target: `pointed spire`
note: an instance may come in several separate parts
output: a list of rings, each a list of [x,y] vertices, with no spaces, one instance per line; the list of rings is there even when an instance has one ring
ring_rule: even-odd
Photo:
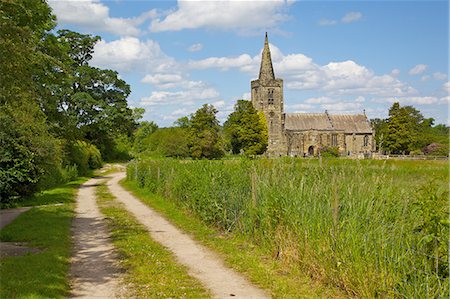
[[[271,57],[269,45],[267,32],[266,31],[265,37],[265,41],[264,48],[262,53],[262,57],[260,69],[259,78],[260,80],[265,81],[274,80],[275,78],[272,62]]]

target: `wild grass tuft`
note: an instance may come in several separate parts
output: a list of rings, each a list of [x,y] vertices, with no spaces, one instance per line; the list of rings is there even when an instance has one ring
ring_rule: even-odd
[[[449,234],[447,205],[448,197],[448,169],[445,163],[434,161],[379,161],[371,160],[357,161],[336,159],[308,160],[284,158],[280,159],[213,161],[149,160],[130,163],[127,170],[127,179],[137,183],[140,187],[173,200],[199,217],[208,224],[225,231],[232,231],[273,252],[272,258],[295,263],[305,272],[316,279],[339,287],[351,295],[362,297],[449,297],[448,258],[448,248],[443,238]],[[430,213],[444,221],[426,220]],[[439,207],[431,211],[427,209],[428,203]],[[431,181],[435,181],[433,189],[428,188]]]

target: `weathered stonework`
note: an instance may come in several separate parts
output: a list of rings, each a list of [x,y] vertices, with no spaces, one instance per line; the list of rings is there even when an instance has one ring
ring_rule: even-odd
[[[323,113],[284,113],[283,80],[275,77],[268,40],[266,32],[259,76],[257,80],[251,81],[251,99],[255,109],[263,112],[266,118],[268,127],[268,147],[267,152],[269,156],[317,156],[323,147],[337,147],[341,155],[358,155],[363,154],[368,155],[375,150],[374,133],[365,114],[345,115],[334,115],[327,112]]]

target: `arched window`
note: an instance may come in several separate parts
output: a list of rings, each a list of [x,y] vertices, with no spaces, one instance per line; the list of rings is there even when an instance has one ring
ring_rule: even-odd
[[[364,144],[363,142],[364,146],[368,146],[369,142],[369,137],[370,136],[366,135],[364,137]]]
[[[268,92],[268,103],[269,105],[273,105],[274,103],[274,96],[273,98],[274,91],[273,89],[269,89]]]

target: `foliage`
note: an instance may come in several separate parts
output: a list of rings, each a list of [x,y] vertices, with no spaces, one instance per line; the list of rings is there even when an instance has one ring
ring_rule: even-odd
[[[401,107],[398,103],[394,103],[390,109],[388,119],[375,119],[371,120],[372,127],[375,129],[375,138],[377,147],[380,151],[384,151],[396,154],[407,154],[411,152],[417,152],[421,151],[428,154],[448,156],[449,131],[449,127],[441,124],[433,127],[434,119],[430,118],[426,119],[418,110],[411,106],[405,106]],[[441,146],[433,146],[427,150],[427,147],[434,143],[443,145]],[[436,148],[436,153],[433,152]]]
[[[242,152],[248,156],[260,155],[266,151],[268,143],[268,136],[267,125],[264,118],[259,115],[264,115],[263,113],[259,114],[250,101],[244,100],[238,100],[234,108],[234,112],[230,114],[227,120],[224,124],[224,131],[229,145],[234,154],[238,154]]]
[[[144,151],[145,151],[146,147],[145,148],[144,140],[146,139],[158,129],[158,125],[152,121],[151,122],[145,121],[143,121],[139,123],[139,127],[137,129],[134,134],[134,138],[133,151],[136,153],[140,153]]]
[[[448,239],[450,235],[450,224],[448,212],[448,202],[449,194],[448,190],[441,193],[434,182],[424,186],[418,191],[415,204],[420,215],[417,219],[415,231],[419,233],[421,239],[420,240],[418,248],[422,249],[424,256],[428,258],[429,262],[428,266],[437,275],[441,277],[449,277],[449,256]]]
[[[3,204],[11,201],[18,197],[27,196],[38,190],[39,184],[47,174],[48,175],[60,166],[61,156],[59,141],[50,135],[46,125],[44,116],[37,106],[32,103],[21,103],[18,109],[14,102],[14,105],[1,105],[0,116],[0,202]]]
[[[101,167],[102,161],[100,152],[95,145],[89,143],[85,141],[78,140],[68,145],[69,158],[70,164],[75,164],[77,167],[79,175],[86,175],[90,172],[88,171],[94,169]]]
[[[418,232],[419,219],[424,219],[428,223],[437,223],[424,216],[421,208],[417,208],[416,190],[425,183],[423,178],[435,179],[437,186],[436,192],[423,191],[431,198],[437,193],[439,201],[424,201],[423,207],[445,210],[446,205],[440,202],[446,197],[441,193],[448,188],[448,169],[446,162],[430,161],[389,161],[367,160],[359,161],[328,159],[322,161],[286,158],[280,159],[201,161],[153,160],[134,162],[128,165],[127,177],[149,192],[154,192],[174,201],[212,226],[243,235],[259,246],[273,252],[273,257],[287,263],[295,263],[314,278],[339,287],[354,296],[367,298],[380,297],[404,297],[408,298],[449,297],[449,281],[444,272],[437,273],[430,265],[429,251],[421,240],[434,226],[430,224]]]
[[[190,120],[189,135],[189,147],[191,156],[196,159],[204,158],[211,159],[216,159],[221,157],[224,155],[223,146],[223,140],[220,131],[220,127],[215,115],[218,111],[211,105],[205,104],[192,115]]]
[[[337,147],[325,146],[320,148],[320,155],[323,157],[339,157],[339,148]]]
[[[142,145],[144,150],[143,154],[153,156],[174,157],[189,157],[188,136],[188,129],[177,127],[173,128],[163,128],[159,129],[142,141]]]
[[[432,143],[428,145],[423,149],[423,152],[428,155],[441,156],[448,156],[449,154],[449,148],[448,144]]]

